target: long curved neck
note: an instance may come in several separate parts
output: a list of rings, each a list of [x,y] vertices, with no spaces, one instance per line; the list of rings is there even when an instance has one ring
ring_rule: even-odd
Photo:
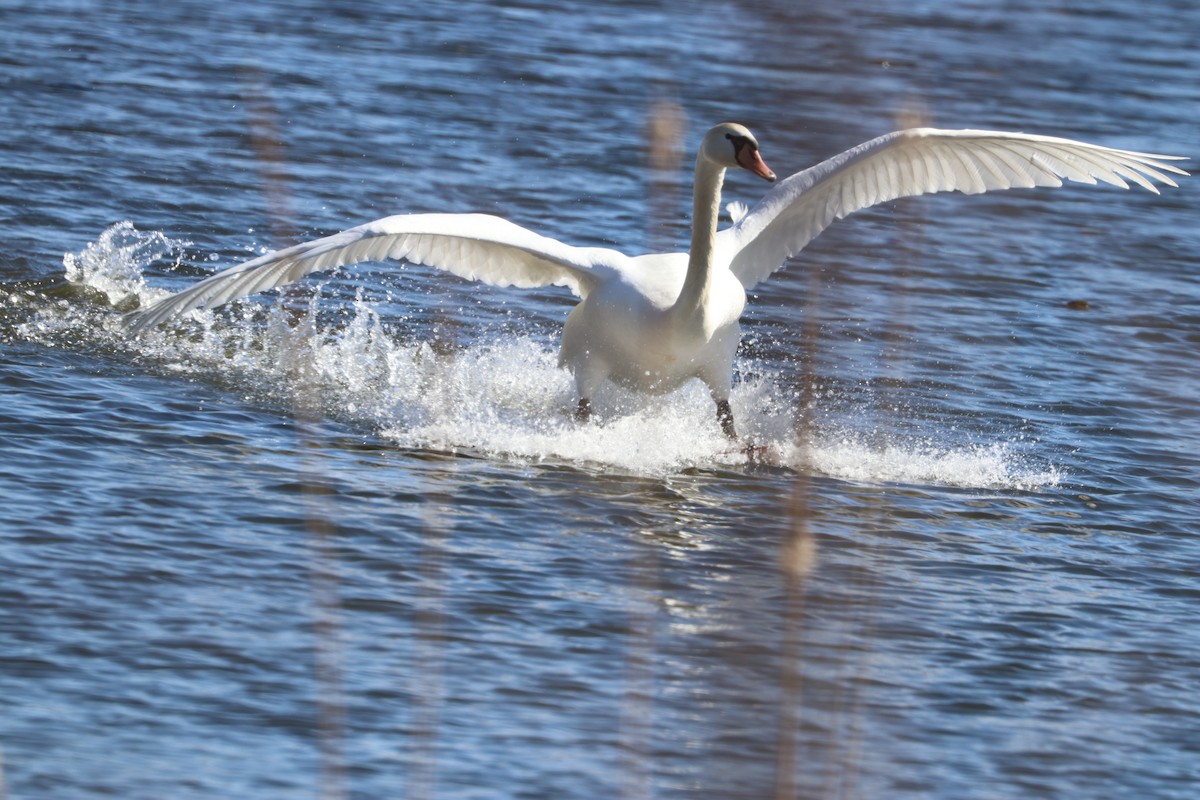
[[[672,309],[674,313],[701,319],[707,303],[713,279],[714,247],[725,168],[698,154],[695,170],[692,227],[687,274],[681,291]]]

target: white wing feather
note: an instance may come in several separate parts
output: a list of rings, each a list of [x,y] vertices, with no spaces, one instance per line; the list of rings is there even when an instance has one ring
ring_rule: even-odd
[[[619,267],[627,258],[617,251],[601,248],[577,248],[538,234],[501,218],[479,214],[419,214],[388,217],[322,238],[270,253],[211,276],[182,291],[129,315],[128,326],[133,334],[197,307],[213,307],[265,290],[289,284],[310,273],[359,262],[398,259],[442,269],[462,277],[500,286],[531,287],[549,285],[566,286],[579,296],[586,296],[600,278],[596,271]]]
[[[1059,138],[1026,134],[971,130],[951,131],[922,128],[893,132],[865,143],[784,180],[733,226],[719,233],[716,246],[718,259],[725,260],[746,289],[769,276],[836,220],[864,208],[903,197],[937,192],[958,191],[970,194],[1020,187],[1061,186],[1064,179],[1092,184],[1102,181],[1126,189],[1129,181],[1158,194],[1152,181],[1177,186],[1165,173],[1189,174],[1166,162],[1181,158],[1119,150]]]

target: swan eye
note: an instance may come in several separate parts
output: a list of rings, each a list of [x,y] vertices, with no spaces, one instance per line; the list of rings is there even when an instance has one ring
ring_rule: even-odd
[[[747,147],[751,147],[751,152],[757,151],[757,145],[747,137],[733,134],[726,134],[727,140],[731,141],[734,147],[735,159],[740,161],[742,150]]]

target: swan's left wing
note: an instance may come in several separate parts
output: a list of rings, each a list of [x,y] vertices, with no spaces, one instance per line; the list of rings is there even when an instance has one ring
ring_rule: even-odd
[[[1129,181],[1157,194],[1153,180],[1174,187],[1176,183],[1164,173],[1189,174],[1166,162],[1182,158],[1113,149],[1060,138],[1027,134],[972,130],[950,131],[921,128],[894,132],[865,143],[782,181],[731,228],[719,232],[716,245],[718,258],[728,262],[731,270],[747,289],[770,275],[837,219],[863,208],[903,197],[935,192],[958,191],[971,194],[1018,187],[1061,186],[1064,179],[1093,184],[1101,181],[1127,189]]]
[[[128,326],[133,334],[197,307],[215,307],[241,297],[291,283],[312,272],[367,261],[398,259],[446,270],[464,278],[501,286],[531,287],[549,285],[567,286],[576,294],[585,297],[601,278],[599,273],[607,268],[618,268],[627,258],[617,251],[601,248],[578,248],[538,234],[501,218],[479,214],[419,214],[388,217],[323,238],[275,251],[215,274],[182,291],[129,315]]]

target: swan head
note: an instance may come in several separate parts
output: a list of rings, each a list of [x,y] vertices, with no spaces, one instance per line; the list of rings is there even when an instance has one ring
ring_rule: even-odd
[[[764,162],[759,152],[759,145],[753,134],[745,127],[736,123],[723,123],[714,127],[705,136],[700,147],[700,155],[707,160],[727,169],[734,168],[743,168],[764,179],[773,182],[777,176]]]

